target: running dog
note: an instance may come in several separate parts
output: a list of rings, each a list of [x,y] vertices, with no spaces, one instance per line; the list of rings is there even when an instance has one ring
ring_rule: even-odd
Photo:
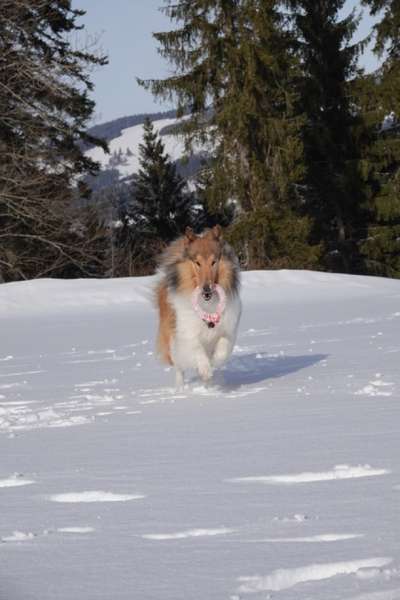
[[[156,290],[156,296],[159,314],[158,351],[163,362],[174,366],[176,370],[176,384],[179,389],[184,384],[184,370],[192,368],[197,369],[199,375],[205,383],[212,377],[213,369],[223,364],[230,357],[235,342],[241,311],[241,304],[239,296],[240,275],[238,259],[229,244],[223,240],[221,227],[217,225],[199,235],[195,234],[191,228],[187,228],[184,236],[171,243],[162,256],[160,264],[160,281]],[[224,309],[214,322],[203,320],[193,307],[193,292],[197,290],[203,303],[209,301],[215,292],[222,289],[224,298]]]

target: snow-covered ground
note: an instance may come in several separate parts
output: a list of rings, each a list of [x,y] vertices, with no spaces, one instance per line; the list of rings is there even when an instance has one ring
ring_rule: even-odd
[[[400,281],[305,272],[247,272],[243,277],[243,315],[234,356],[208,388],[193,378],[183,393],[173,391],[173,372],[158,364],[153,349],[156,321],[151,302],[152,278],[94,281],[40,281],[0,285],[0,600],[264,600],[270,597],[279,600],[400,600]]]

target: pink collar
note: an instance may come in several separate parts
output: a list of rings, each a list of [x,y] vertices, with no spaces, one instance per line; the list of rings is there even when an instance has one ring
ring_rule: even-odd
[[[219,297],[219,302],[217,306],[216,312],[212,313],[208,313],[200,308],[198,301],[201,294],[201,288],[197,287],[193,292],[191,297],[192,301],[192,305],[194,309],[200,317],[209,327],[213,327],[219,323],[221,319],[221,317],[226,305],[226,296],[224,291],[222,287],[218,284],[214,286],[214,291],[216,291]]]

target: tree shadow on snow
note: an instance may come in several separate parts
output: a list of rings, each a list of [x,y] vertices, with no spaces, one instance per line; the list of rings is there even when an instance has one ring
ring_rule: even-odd
[[[314,365],[321,361],[325,360],[329,355],[325,354],[317,354],[298,356],[282,356],[272,357],[262,353],[254,353],[241,356],[232,356],[223,371],[223,387],[231,389],[234,389],[243,385],[255,384],[269,379],[281,377],[301,370]]]

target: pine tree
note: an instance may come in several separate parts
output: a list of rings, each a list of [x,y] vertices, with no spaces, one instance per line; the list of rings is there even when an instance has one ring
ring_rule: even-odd
[[[72,9],[70,0],[0,0],[0,258],[0,269],[4,280],[23,279],[46,275],[65,275],[90,273],[96,257],[91,255],[88,224],[87,236],[80,235],[83,224],[75,225],[82,218],[77,214],[76,183],[80,176],[96,172],[96,165],[84,155],[82,142],[100,143],[84,131],[93,111],[94,104],[87,94],[93,88],[87,73],[92,66],[105,64],[105,58],[82,49],[78,51],[72,47],[71,34],[80,29],[76,21],[84,12]]]
[[[288,5],[291,9],[297,41],[297,52],[302,64],[303,73],[298,82],[299,105],[306,118],[302,134],[305,158],[305,212],[311,216],[314,222],[313,235],[317,241],[324,242],[324,267],[351,272],[362,272],[364,268],[358,244],[365,234],[367,213],[366,208],[370,190],[370,183],[366,175],[363,151],[364,138],[367,134],[367,127],[351,95],[351,82],[359,75],[357,60],[364,44],[352,44],[351,40],[358,25],[354,12],[340,21],[338,15],[346,0],[289,0]]]
[[[231,236],[248,267],[273,265],[271,239],[275,240],[273,252],[282,253],[288,264],[294,266],[299,250],[280,228],[281,219],[300,221],[297,241],[306,248],[309,225],[307,219],[301,220],[296,211],[298,198],[295,184],[302,175],[302,147],[299,136],[302,119],[295,111],[296,100],[293,85],[299,66],[291,50],[292,40],[286,26],[285,17],[279,9],[281,2],[274,0],[180,0],[169,3],[164,12],[180,26],[173,31],[154,34],[162,53],[175,67],[176,74],[164,80],[139,81],[159,97],[177,101],[178,115],[189,114],[183,123],[189,148],[193,142],[207,143],[212,150],[210,185],[206,191],[211,210],[220,211],[224,203],[236,203],[238,207],[236,219],[231,228]],[[317,252],[314,248],[309,251],[309,263],[315,263]]]
[[[177,173],[175,164],[171,160],[158,133],[154,129],[152,121],[145,119],[143,141],[139,146],[139,172],[134,175],[131,186],[130,197],[118,208],[119,218],[124,225],[117,233],[117,246],[122,257],[119,269],[122,274],[129,261],[130,273],[151,273],[156,265],[156,258],[165,245],[183,233],[185,227],[194,225],[195,212],[193,206],[193,198],[186,188],[186,181]]]
[[[375,52],[381,56],[386,52],[389,63],[393,61],[393,66],[395,61],[399,60],[400,56],[400,8],[398,0],[362,0],[362,4],[369,7],[373,16],[375,16],[383,12],[381,20],[377,24],[374,29],[376,34]]]
[[[229,202],[224,197],[224,190],[221,190],[221,194],[217,193],[213,161],[208,157],[202,159],[194,180],[196,203],[201,208],[201,217],[197,222],[197,226],[200,232],[205,228],[210,228],[219,225],[225,228],[232,224],[235,218],[237,208],[235,202]],[[214,195],[214,201],[210,203],[210,190],[212,190]]]
[[[357,87],[358,101],[368,121],[371,133],[368,154],[369,162],[373,165],[374,187],[369,203],[369,221],[368,234],[362,248],[368,269],[372,274],[400,277],[400,3],[396,0],[364,0],[363,4],[369,7],[374,15],[381,13],[381,19],[375,27],[376,41],[374,50],[378,56],[384,59],[382,65],[376,72],[364,77]]]
[[[144,131],[143,142],[139,146],[139,155],[140,169],[134,179],[133,187],[135,212],[139,215],[142,222],[141,229],[145,235],[157,239],[163,243],[168,243],[182,233],[187,225],[191,223],[191,205],[190,198],[185,192],[186,182],[177,174],[175,166],[166,152],[162,141],[151,122],[148,118],[144,124]]]

